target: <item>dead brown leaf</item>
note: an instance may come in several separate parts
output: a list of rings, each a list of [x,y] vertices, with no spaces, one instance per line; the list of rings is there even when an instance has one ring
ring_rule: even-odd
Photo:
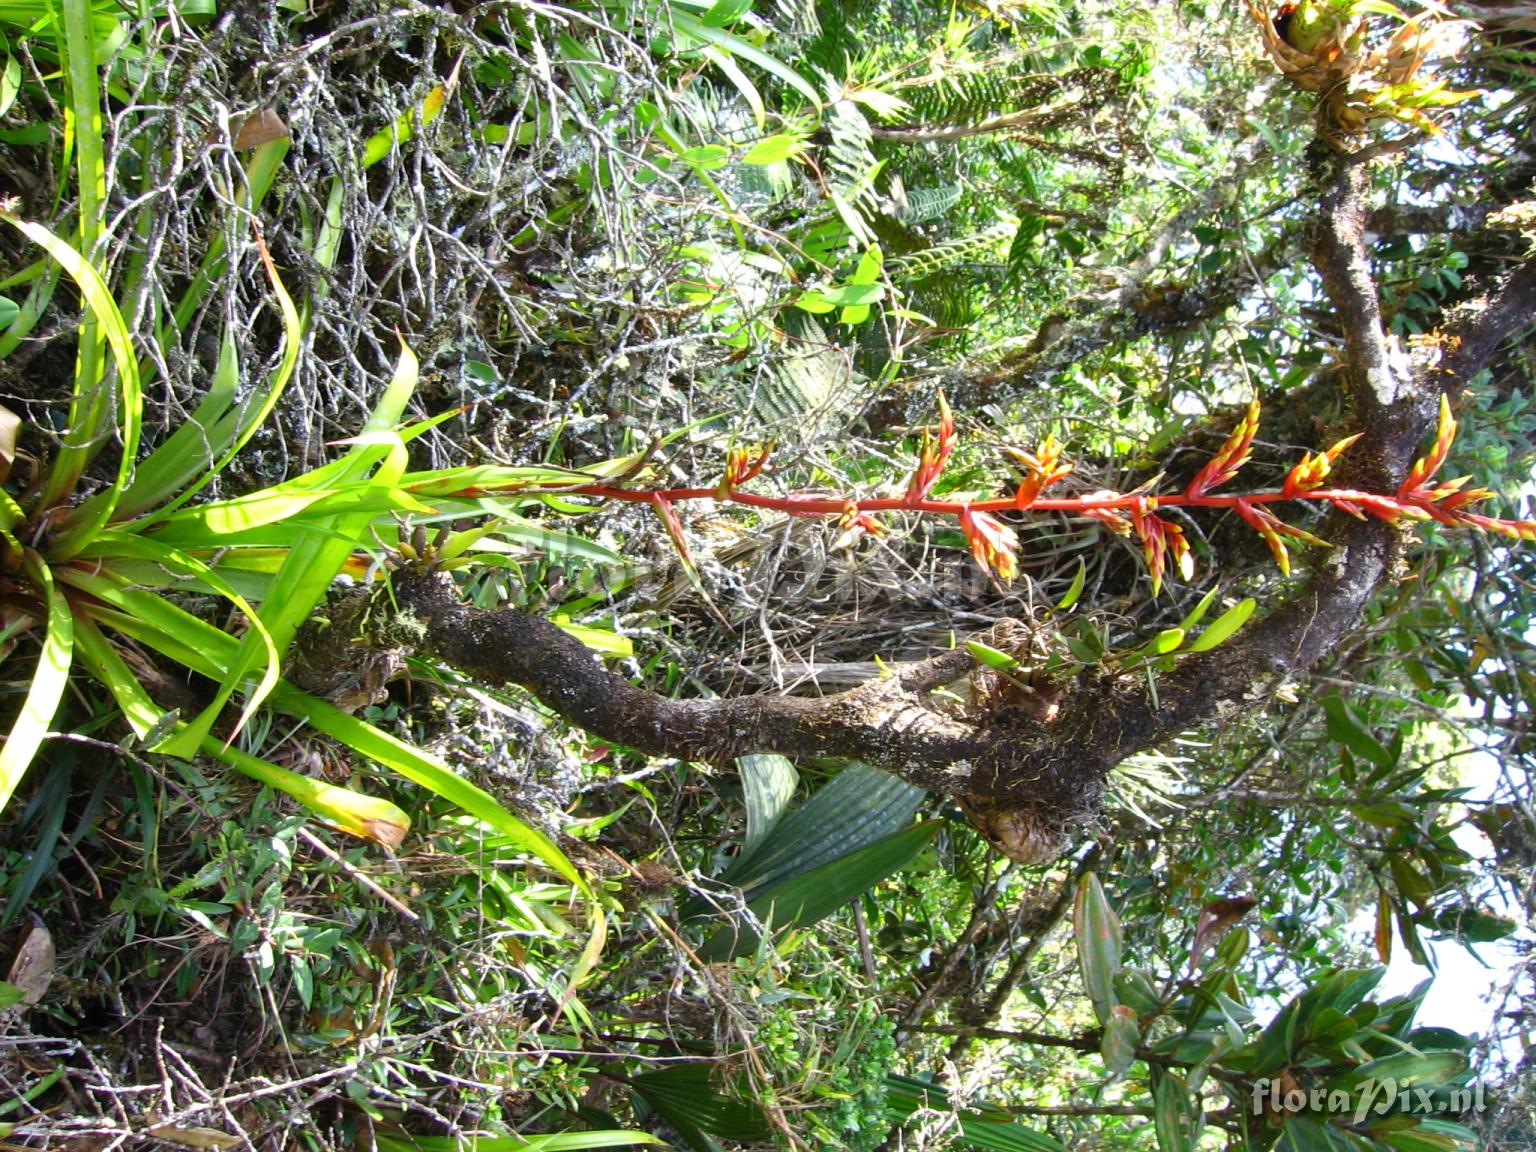
[[[34,918],[31,928],[19,947],[6,978],[7,982],[20,989],[23,994],[16,1007],[23,1009],[33,1006],[42,999],[51,983],[55,966],[55,950],[51,935],[40,920]]]
[[[21,418],[4,406],[0,404],[0,482],[4,481],[8,476],[15,458],[17,444],[22,424]]]
[[[272,141],[286,138],[290,135],[289,128],[281,117],[271,109],[263,109],[248,116],[233,121],[231,127],[234,135],[233,146],[237,151],[251,149]]]

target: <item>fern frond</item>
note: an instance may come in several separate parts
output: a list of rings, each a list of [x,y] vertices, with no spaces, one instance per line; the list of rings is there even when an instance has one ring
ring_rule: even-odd
[[[975,70],[936,75],[920,86],[901,89],[900,95],[913,107],[916,124],[928,129],[977,127],[998,119],[1000,123],[1026,122],[1032,132],[1044,131],[1081,119],[1124,95],[1125,82],[1115,69],[1100,66],[1079,68],[1062,74],[1012,73],[1017,64],[1014,58],[1004,57],[975,66]]]
[[[849,230],[859,243],[871,243],[875,239],[867,223],[881,210],[874,182],[882,164],[874,155],[872,130],[860,107],[851,100],[836,100],[824,115],[823,126],[830,138],[825,153],[824,165],[828,188]]]
[[[751,410],[754,426],[771,428],[776,424],[794,426],[803,431],[809,419],[815,417],[842,418],[857,408],[855,390],[850,387],[846,358],[834,351],[825,332],[813,318],[802,314],[790,314],[783,318],[785,331],[797,338],[795,353],[773,361],[757,382]]]
[[[905,207],[899,218],[906,224],[916,224],[940,219],[960,202],[964,188],[958,183],[930,187],[905,189]]]
[[[950,270],[943,271],[912,286],[907,291],[907,300],[912,309],[931,318],[938,328],[959,331],[969,329],[983,312],[986,293],[978,291],[977,279],[968,271],[961,273]]]
[[[893,276],[905,279],[917,279],[929,276],[958,262],[974,260],[985,255],[999,256],[1011,242],[1018,225],[1017,220],[1001,219],[987,227],[943,242],[923,251],[894,258],[887,265]]]

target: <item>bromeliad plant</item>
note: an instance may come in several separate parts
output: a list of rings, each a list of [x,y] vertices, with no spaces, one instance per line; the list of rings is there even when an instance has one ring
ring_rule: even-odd
[[[1453,106],[1479,94],[1473,91],[1454,91],[1427,66],[1433,59],[1453,57],[1473,24],[1452,18],[1448,9],[1433,0],[1421,4],[1423,11],[1411,17],[1389,0],[1286,0],[1271,6],[1248,0],[1248,11],[1258,27],[1268,55],[1287,79],[1304,91],[1317,93],[1328,122],[1342,133],[1361,133],[1374,121],[1391,120],[1432,135],[1442,131],[1430,116],[1433,110]],[[1371,24],[1372,17],[1398,22],[1389,36]]]
[[[805,517],[835,517],[848,534],[879,533],[882,512],[915,512],[955,518],[979,564],[1006,581],[1018,572],[1018,537],[1000,513],[1054,512],[1083,517],[1140,540],[1155,595],[1170,567],[1189,578],[1194,559],[1180,526],[1159,513],[1170,508],[1229,508],[1264,537],[1282,571],[1290,571],[1286,538],[1321,544],[1321,539],[1280,519],[1270,506],[1297,500],[1389,521],[1428,520],[1536,539],[1536,521],[1495,519],[1470,510],[1488,491],[1432,479],[1447,456],[1457,425],[1443,399],[1436,441],[1392,495],[1327,486],[1328,476],[1353,437],[1298,462],[1279,489],[1222,493],[1249,458],[1261,411],[1256,400],[1219,450],[1182,492],[1100,490],[1062,498],[1047,492],[1073,470],[1053,436],[1033,451],[1013,453],[1025,476],[1011,497],[979,499],[934,494],[958,440],[953,412],[940,396],[940,423],[925,431],[915,468],[900,495],[865,497],[754,493],[745,488],[764,471],[770,450],[733,448],[714,487],[653,489],[626,486],[636,462],[618,461],[587,471],[486,466],[407,473],[406,443],[438,420],[400,427],[416,378],[416,358],[404,344],[392,379],[367,423],[340,459],[282,484],[229,500],[191,503],[240,452],[275,405],[295,367],[304,323],[258,235],[256,244],[282,318],[284,351],[270,380],[243,404],[236,400],[241,373],[233,324],[225,331],[211,389],[189,421],[141,461],[137,460],[144,398],[139,364],[126,323],[95,264],[48,229],[1,211],[0,218],[39,246],[78,286],[86,308],[68,431],[31,497],[0,495],[0,609],[7,655],[30,633],[42,638],[24,702],[0,756],[0,804],[7,800],[45,740],[77,665],[105,686],[137,738],[157,753],[185,757],[204,752],[301,800],[347,830],[393,845],[408,826],[399,808],[298,775],[237,746],[238,735],[264,706],[289,715],[471,811],[575,882],[577,872],[553,845],[437,760],[283,679],[281,661],[302,625],[316,615],[337,575],[365,578],[374,571],[395,517],[412,516],[419,524],[474,514],[483,524],[439,538],[432,557],[447,568],[485,561],[531,527],[516,512],[529,503],[570,511],[571,496],[651,504],[687,555],[674,505],[704,498]],[[132,669],[135,645],[211,680],[217,688],[195,716],[159,706]],[[178,602],[187,593],[220,599],[233,608],[242,626],[222,629]],[[111,481],[89,496],[78,495],[103,444],[122,445]],[[117,372],[108,376],[103,345]],[[402,538],[393,551],[413,554]]]
[[[185,758],[204,753],[287,793],[345,831],[394,847],[402,841],[410,820],[397,805],[303,776],[239,747],[236,741],[260,708],[273,708],[459,805],[579,886],[585,882],[555,845],[439,760],[282,679],[280,658],[340,574],[364,575],[378,520],[403,511],[430,517],[443,510],[401,488],[407,464],[406,442],[436,422],[399,427],[417,379],[417,359],[404,345],[393,376],[364,428],[340,459],[284,483],[236,499],[190,504],[240,452],[276,403],[294,370],[302,337],[300,316],[259,236],[256,243],[282,318],[284,351],[271,378],[242,404],[237,399],[240,368],[233,324],[225,331],[210,391],[187,423],[138,461],[144,399],[140,368],[126,322],[96,266],[56,234],[6,211],[0,219],[42,248],[76,284],[86,305],[68,430],[44,473],[21,499],[0,491],[0,617],[6,658],[37,635],[37,657],[20,710],[0,752],[0,807],[6,802],[48,738],[73,674],[80,669],[104,686],[136,738],[152,752]],[[217,685],[205,706],[188,717],[159,705],[135,673],[145,650]],[[233,608],[240,624],[221,628],[183,605],[186,595],[216,598]],[[121,446],[110,478],[89,496],[81,491],[104,444]],[[570,483],[570,473],[527,468],[519,480],[530,486]],[[413,474],[417,488],[444,484],[441,474]],[[110,351],[116,378],[105,372],[100,344]]]
[[[248,324],[226,315],[209,388],[190,418],[140,460],[146,388],[163,357],[145,354],[107,283],[107,270],[116,266],[122,301],[161,298],[145,291],[149,245],[128,243],[123,261],[109,260],[108,179],[131,180],[109,157],[101,108],[134,50],[125,46],[121,13],[89,0],[63,1],[0,14],[0,21],[23,29],[60,69],[40,106],[63,107],[67,144],[57,200],[75,205],[74,221],[54,230],[21,218],[16,203],[0,204],[0,220],[42,250],[44,256],[3,283],[28,290],[0,337],[0,358],[13,351],[52,305],[60,282],[73,281],[83,302],[67,431],[26,487],[0,491],[0,660],[36,655],[0,757],[0,809],[48,742],[73,677],[81,671],[100,683],[143,748],[179,758],[203,753],[291,795],[340,828],[389,846],[400,843],[410,822],[399,806],[300,775],[262,756],[252,720],[265,710],[283,713],[463,808],[585,891],[585,882],[557,847],[439,760],[285,680],[280,663],[300,628],[315,617],[337,575],[362,576],[401,511],[421,517],[487,511],[486,502],[439,501],[405,491],[406,443],[435,422],[400,427],[417,379],[417,361],[407,346],[371,416],[343,457],[304,475],[236,499],[195,503],[240,454],[275,408],[292,378],[325,282],[295,303],[258,234],[255,241],[281,325],[282,353],[267,379],[242,369],[239,333]],[[215,231],[185,289],[138,326],[162,351],[175,347],[237,263],[242,222]],[[231,148],[250,153],[229,196],[232,221],[250,220],[268,195],[290,144],[284,130],[262,132],[259,143],[231,125]],[[154,663],[208,678],[214,689],[192,716],[158,703],[138,674]],[[342,180],[330,186],[323,214],[299,239],[317,268],[334,268],[341,241]],[[517,500],[496,501],[497,524],[451,541],[461,552],[515,548]],[[363,164],[373,163],[440,108],[445,91],[437,88],[412,118],[367,141]],[[12,414],[0,411],[0,482],[14,460],[28,458],[26,431]],[[139,204],[164,196],[153,164],[139,157]],[[571,473],[528,468],[520,478],[529,487],[571,482]],[[421,472],[411,477],[423,489],[463,486],[456,479]],[[233,609],[233,624],[211,624],[210,602]],[[150,217],[143,211],[116,226],[142,231]],[[613,636],[588,631],[587,638],[617,644]]]
[[[404,813],[287,772],[236,743],[261,708],[282,711],[477,813],[569,877],[576,875],[559,851],[436,761],[283,679],[281,661],[301,626],[314,616],[338,573],[362,577],[374,569],[396,515],[427,522],[474,514],[486,523],[439,540],[433,556],[450,567],[484,559],[529,527],[516,519],[519,506],[539,503],[559,511],[572,496],[651,504],[687,555],[674,506],[687,500],[712,499],[798,516],[837,518],[847,537],[880,530],[880,514],[900,510],[954,518],[981,565],[1008,581],[1018,573],[1018,537],[1001,512],[1057,512],[1084,517],[1141,540],[1155,593],[1170,568],[1189,577],[1194,559],[1180,526],[1162,514],[1167,508],[1228,507],[1263,536],[1283,571],[1290,566],[1286,540],[1317,541],[1273,512],[1276,502],[1310,501],[1388,520],[1427,518],[1530,538],[1536,523],[1493,519],[1468,510],[1486,492],[1432,481],[1456,427],[1445,405],[1436,444],[1394,495],[1325,487],[1331,467],[1350,441],[1301,461],[1278,491],[1221,493],[1248,458],[1259,415],[1258,404],[1184,492],[1107,491],[1057,498],[1048,491],[1071,471],[1053,437],[1016,457],[1025,475],[1012,497],[977,499],[935,494],[957,440],[954,416],[941,397],[939,425],[925,433],[917,466],[900,494],[877,496],[768,495],[748,490],[767,464],[768,450],[733,448],[714,487],[645,489],[624,481],[625,462],[587,472],[483,467],[408,474],[405,444],[433,423],[400,428],[417,370],[408,348],[367,424],[340,460],[282,484],[232,500],[194,502],[247,445],[292,378],[315,300],[290,300],[265,248],[257,243],[282,324],[284,350],[275,371],[244,400],[235,321],[226,321],[210,391],[185,425],[139,460],[145,381],[155,358],[143,358],[104,277],[106,155],[101,130],[100,36],[87,0],[63,0],[57,25],[65,105],[72,115],[78,218],[73,243],[6,210],[0,217],[47,254],[30,270],[32,293],[0,341],[1,356],[35,323],[63,275],[78,285],[84,305],[68,431],[32,489],[0,503],[0,656],[40,638],[22,706],[0,757],[0,806],[46,741],[73,671],[81,668],[103,684],[140,741],[157,752],[186,757],[203,751],[300,797],[352,830],[390,844],[404,834]],[[193,716],[159,705],[132,671],[135,645],[207,678],[217,687]],[[213,241],[182,299],[159,320],[152,337],[170,347],[235,260],[223,237]],[[240,209],[254,210],[274,179],[287,144],[281,137],[258,146],[247,165]],[[341,235],[339,180],[308,244],[318,266],[332,267]],[[238,625],[220,628],[184,605],[187,593],[221,601],[233,609]],[[364,161],[407,133],[402,121],[370,143]],[[446,97],[446,85],[416,112],[424,125]],[[132,298],[143,269],[129,260],[123,298]],[[99,459],[108,444],[119,454],[104,476]]]

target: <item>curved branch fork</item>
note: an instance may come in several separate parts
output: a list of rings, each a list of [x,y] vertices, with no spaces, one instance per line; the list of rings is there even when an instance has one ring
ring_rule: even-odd
[[[588,648],[547,620],[511,609],[481,610],[463,604],[450,577],[434,571],[403,570],[391,578],[396,611],[382,639],[432,656],[483,682],[520,685],[568,721],[601,738],[652,755],[716,762],[755,752],[857,758],[885,767],[927,786],[940,786],[952,766],[982,756],[998,738],[996,733],[933,709],[927,694],[966,675],[974,665],[968,653],[954,650],[835,695],[817,698],[762,695],[722,699],[672,699],[639,688],[601,666]]]
[[[482,610],[463,604],[449,575],[413,567],[394,573],[388,600],[381,589],[371,614],[372,644],[411,648],[486,683],[521,685],[566,720],[605,740],[651,755],[720,763],[751,753],[859,759],[886,769],[917,785],[960,798],[979,827],[1013,855],[1023,850],[1008,840],[1010,814],[1029,808],[1056,843],[1067,826],[1095,810],[1106,774],[1137,735],[1114,721],[1116,695],[1113,684],[1088,677],[1072,691],[1072,709],[1059,709],[1045,722],[1026,709],[965,710],[931,693],[968,677],[977,667],[968,650],[950,650],[924,662],[896,667],[886,675],[835,695],[814,698],[761,695],[722,699],[673,699],[642,689],[602,667],[591,650],[547,620],[510,609]]]

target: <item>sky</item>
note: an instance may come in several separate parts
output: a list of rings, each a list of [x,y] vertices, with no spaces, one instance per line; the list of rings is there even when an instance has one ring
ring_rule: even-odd
[[[1447,1027],[1463,1034],[1488,1034],[1499,1002],[1494,998],[1510,980],[1518,959],[1509,941],[1475,945],[1476,955],[1451,939],[1435,942],[1425,939],[1425,947],[1432,955],[1436,976],[1417,1017],[1417,1024]],[[1485,802],[1494,796],[1500,780],[1500,765],[1493,755],[1480,752],[1466,757],[1460,785],[1472,789],[1466,799]],[[1430,974],[1428,970],[1414,963],[1401,942],[1396,940],[1386,976],[1377,992],[1377,998],[1407,993]],[[1464,826],[1453,835],[1459,845],[1476,859],[1492,857],[1492,846],[1477,829]],[[1512,1063],[1521,1057],[1517,1038],[1509,1037],[1504,1044],[1505,1057]],[[1519,919],[1517,910],[1511,904],[1494,902],[1489,910]],[[1370,910],[1361,929],[1367,937],[1374,932],[1374,908]]]

